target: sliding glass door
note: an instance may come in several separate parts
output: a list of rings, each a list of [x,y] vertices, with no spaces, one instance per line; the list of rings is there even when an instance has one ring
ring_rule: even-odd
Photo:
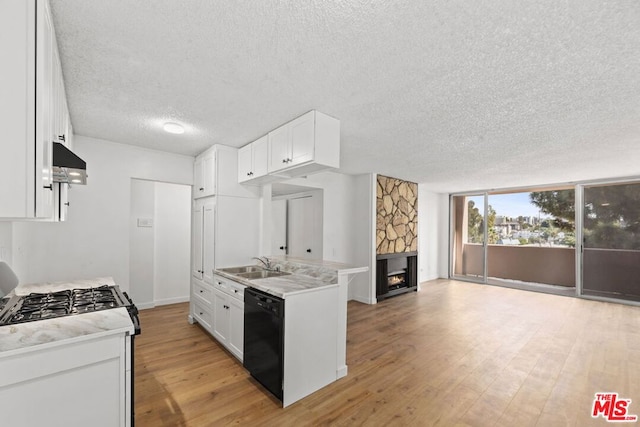
[[[584,186],[583,199],[583,216],[582,293],[584,295],[627,300],[640,302],[640,182],[609,184]]]
[[[575,294],[575,214],[574,191],[573,187],[564,186],[551,188],[534,188],[509,191],[454,195],[451,200],[452,220],[451,255],[452,277],[484,283],[564,294]]]
[[[452,250],[452,276],[469,280],[486,283],[486,229],[485,194],[469,195],[453,196],[451,200],[453,216]]]

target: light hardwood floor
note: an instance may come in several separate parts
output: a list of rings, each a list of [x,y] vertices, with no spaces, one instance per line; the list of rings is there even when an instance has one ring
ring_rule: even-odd
[[[448,280],[423,283],[421,292],[402,295],[371,306],[350,301],[348,308],[347,376],[285,409],[281,408],[247,373],[239,362],[198,326],[187,324],[188,303],[166,306],[141,311],[142,335],[136,338],[135,406],[137,426],[197,426],[242,425],[299,426],[309,425],[526,426],[571,426],[608,425],[602,418],[591,419],[591,410],[595,392],[618,392],[621,398],[633,399],[628,412],[640,416],[640,308]]]

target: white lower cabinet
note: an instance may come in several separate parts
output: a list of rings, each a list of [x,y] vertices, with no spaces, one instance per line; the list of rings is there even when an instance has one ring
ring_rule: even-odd
[[[231,297],[228,299],[229,324],[228,339],[227,346],[232,353],[234,353],[241,361],[243,356],[244,330],[244,302]]]
[[[192,318],[199,323],[209,332],[224,346],[242,362],[243,356],[244,324],[244,285],[214,274],[213,286],[202,281],[192,280],[192,295],[191,302]]]
[[[212,333],[213,329],[213,288],[205,282],[194,279],[192,281],[191,312],[192,318],[203,326],[208,331]]]
[[[213,306],[214,316],[214,321],[213,334],[216,339],[224,345],[228,340],[229,321],[228,304],[228,295],[214,288],[214,297],[213,295],[214,302]]]
[[[131,425],[131,418],[127,382],[130,377],[130,367],[127,375],[127,342],[131,339],[122,333],[94,338],[88,337],[74,342],[57,345],[46,344],[17,351],[8,351],[0,357],[0,368],[2,372],[0,379],[0,408],[3,408],[1,426],[25,426],[47,425],[123,427]]]

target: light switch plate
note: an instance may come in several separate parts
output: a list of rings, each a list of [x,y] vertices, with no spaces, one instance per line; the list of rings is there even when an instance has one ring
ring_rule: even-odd
[[[151,218],[138,218],[137,221],[137,226],[140,227],[153,227],[153,219]]]

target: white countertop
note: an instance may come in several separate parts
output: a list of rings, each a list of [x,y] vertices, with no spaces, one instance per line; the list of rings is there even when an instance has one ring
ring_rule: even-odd
[[[297,274],[261,279],[252,280],[246,285],[256,289],[261,290],[275,296],[285,299],[290,296],[305,292],[307,292],[329,287],[337,287],[338,283],[327,283],[312,277]]]
[[[0,356],[7,356],[21,349],[30,349],[36,346],[61,344],[68,340],[76,341],[93,337],[105,335],[125,333],[134,334],[134,326],[125,307],[94,312],[69,316],[4,326],[0,326]],[[19,286],[12,291],[17,295],[26,295],[33,292],[53,292],[67,289],[86,288],[115,284],[112,278],[97,278],[95,279],[24,285]]]
[[[216,274],[254,288],[284,299],[293,295],[318,290],[322,288],[338,286],[338,276],[368,271],[368,267],[355,267],[345,264],[331,261],[315,260],[279,256],[277,257],[268,257],[273,267],[292,274],[275,277],[260,279],[249,280],[215,269]]]
[[[268,258],[276,264],[282,263],[285,264],[292,264],[305,265],[311,268],[314,268],[326,270],[334,270],[338,275],[347,274],[352,274],[369,271],[367,266],[362,267],[358,267],[348,264],[333,261],[308,259],[285,256],[269,256]]]

